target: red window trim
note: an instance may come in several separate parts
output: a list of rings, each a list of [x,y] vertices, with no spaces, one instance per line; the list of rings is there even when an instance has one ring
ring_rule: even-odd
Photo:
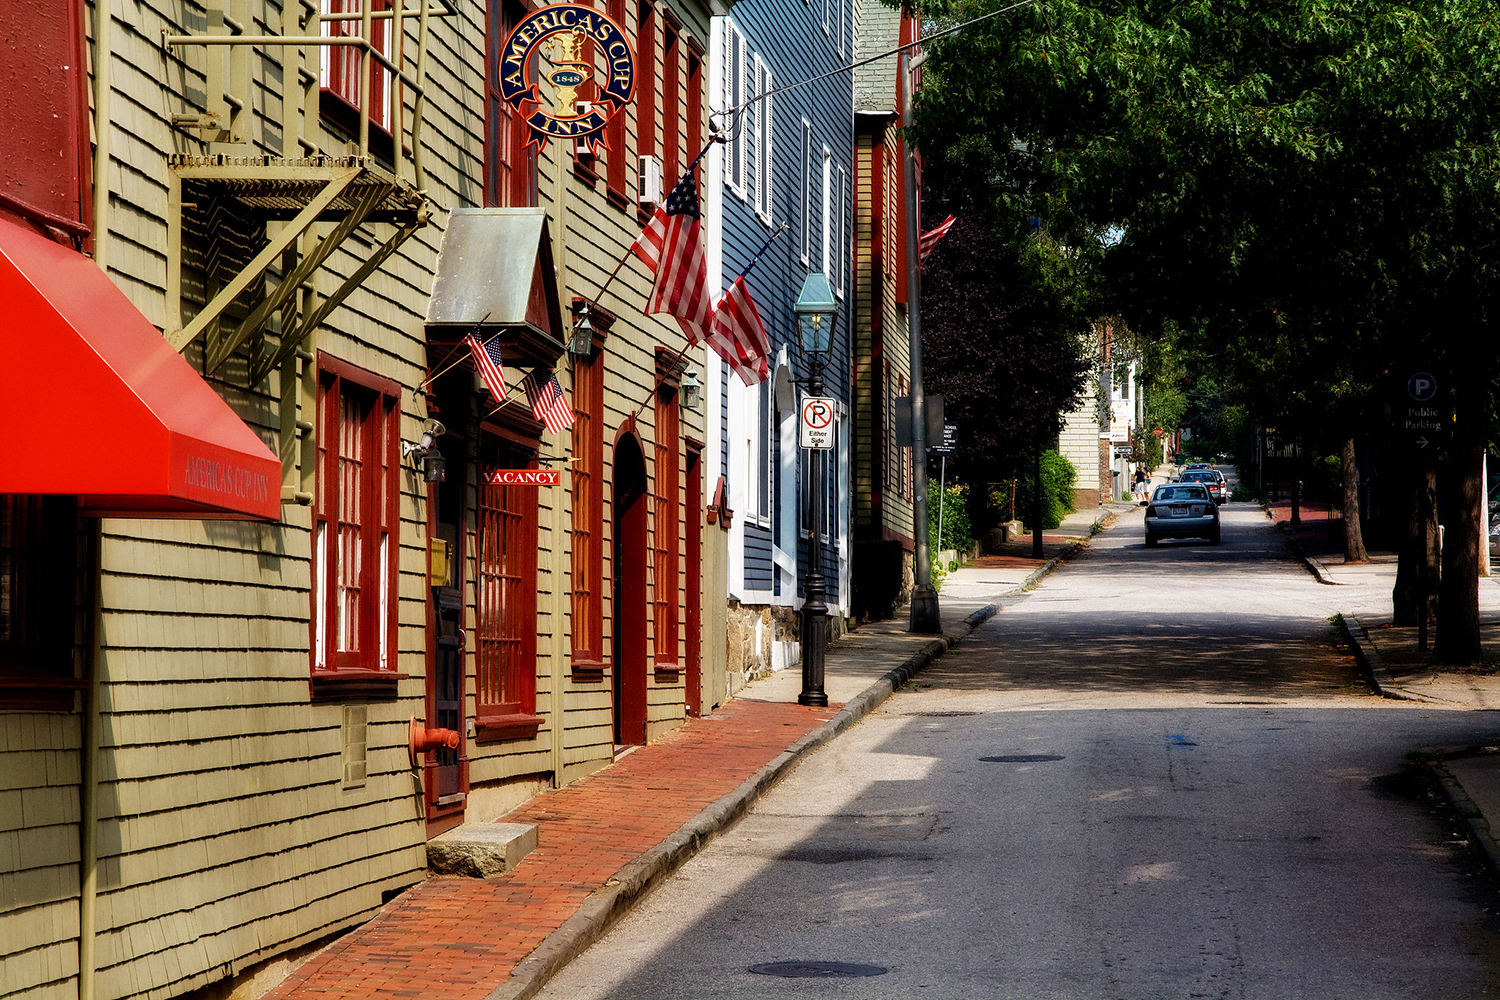
[[[394,697],[403,674],[397,670],[398,569],[400,544],[399,499],[400,495],[399,432],[401,390],[399,383],[319,351],[317,357],[318,372],[317,435],[318,449],[313,520],[309,634],[310,684],[313,698]],[[339,407],[345,382],[374,395],[368,445],[369,474],[363,485],[367,498],[362,515],[373,529],[362,541],[362,586],[372,600],[361,612],[359,652],[341,653],[336,649],[338,532],[327,527],[336,517],[341,416]],[[383,533],[387,538],[386,621],[379,621],[379,539]],[[318,667],[319,629],[327,648],[324,667]],[[380,477],[385,478],[385,509],[379,509],[377,485]],[[387,667],[378,666],[382,628],[387,651]],[[325,560],[321,586],[318,565],[320,554]],[[317,551],[321,525],[325,552]],[[324,592],[321,612],[318,606],[320,587]]]
[[[703,146],[703,71],[706,53],[696,39],[686,35],[687,49],[686,78],[686,134],[685,165],[699,155]]]
[[[630,154],[627,144],[626,114],[617,115],[606,127],[606,200],[615,207],[624,210],[631,203],[626,188],[627,180],[626,163]],[[626,9],[625,0],[608,0],[607,13],[617,24],[626,25]],[[637,59],[639,62],[639,43],[637,42]]]
[[[663,163],[662,176],[664,192],[669,192],[675,184],[681,171],[681,133],[679,111],[682,102],[680,90],[681,24],[667,11],[663,35],[662,94],[661,106],[665,110],[663,124]]]
[[[682,660],[679,649],[681,610],[679,605],[681,588],[680,541],[682,510],[680,479],[682,441],[676,392],[659,392],[656,399],[655,428],[655,495],[653,590],[654,654],[656,671],[675,673],[680,669]]]
[[[528,145],[528,129],[520,114],[508,109],[500,95],[498,76],[499,49],[519,18],[507,14],[525,14],[536,8],[536,4],[527,0],[487,0],[485,15],[486,44],[484,173],[483,194],[485,207],[535,207],[538,195],[536,147]],[[505,165],[507,183],[501,184],[498,152],[492,139],[500,134],[495,119],[497,115],[504,118],[509,127],[509,147],[520,159]]]
[[[574,617],[572,667],[576,679],[601,680],[606,666],[603,639],[603,387],[604,361],[602,353],[595,351],[591,356],[574,358],[574,404],[579,416],[573,427],[573,454],[582,459],[573,469],[574,504],[572,514],[575,541],[572,559],[573,589],[572,612]],[[585,541],[581,548],[577,542],[581,538]]]
[[[476,588],[475,627],[475,738],[481,742],[534,738],[544,720],[536,714],[537,571],[538,493],[536,487],[487,485],[478,483],[476,527],[471,548],[475,561],[473,577]],[[535,447],[520,446],[508,435],[488,434],[481,439],[481,472],[487,468],[536,468]],[[499,583],[492,585],[486,582],[486,510],[494,511],[502,518],[514,518],[515,536],[504,530],[498,540],[503,544]],[[491,586],[504,587],[503,578],[513,577],[515,603],[490,604],[497,597]],[[499,642],[514,642],[513,654],[506,663],[503,649],[487,650],[483,644],[492,638]],[[500,632],[490,633],[491,616],[498,611]],[[498,692],[505,694],[505,700],[485,700]],[[508,559],[514,542],[517,561]]]

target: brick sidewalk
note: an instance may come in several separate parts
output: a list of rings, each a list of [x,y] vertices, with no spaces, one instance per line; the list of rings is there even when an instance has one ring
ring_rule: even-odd
[[[443,1000],[480,1000],[508,978],[513,968],[624,866],[658,844],[722,795],[729,793],[801,737],[834,716],[840,707],[812,708],[793,704],[734,700],[586,778],[538,796],[500,821],[539,824],[539,846],[511,871],[495,879],[432,878],[405,892],[373,918],[307,962],[268,995],[269,1000],[303,997],[340,998],[443,996]]]

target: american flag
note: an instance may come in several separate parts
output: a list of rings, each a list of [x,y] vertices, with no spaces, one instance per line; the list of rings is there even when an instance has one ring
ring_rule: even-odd
[[[632,251],[657,274],[645,313],[669,313],[676,317],[691,345],[703,340],[709,322],[711,306],[707,283],[706,249],[701,225],[699,200],[693,176],[691,171],[684,174],[631,247]]]
[[[919,236],[918,245],[919,261],[924,260],[932,251],[939,240],[944,236],[955,221],[955,216],[949,215],[946,220],[934,229]]]
[[[500,349],[497,336],[482,344],[478,340],[473,332],[465,337],[464,342],[470,350],[474,359],[475,365],[487,388],[497,401],[503,401],[508,393],[503,371],[503,359]]]
[[[768,357],[770,350],[769,340],[743,276],[738,277],[716,305],[706,342],[735,372],[747,386],[763,381],[770,373]]]
[[[523,379],[522,385],[535,418],[544,424],[550,433],[558,434],[572,426],[575,421],[575,412],[564,395],[555,373],[549,369],[538,367]]]

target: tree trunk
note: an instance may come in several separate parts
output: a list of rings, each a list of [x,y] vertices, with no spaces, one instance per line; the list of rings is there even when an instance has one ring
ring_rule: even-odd
[[[1362,537],[1358,491],[1359,473],[1354,441],[1349,437],[1344,443],[1342,452],[1344,541],[1345,545],[1345,563],[1365,563],[1369,558]]]
[[[1394,625],[1401,626],[1416,626],[1425,615],[1430,614],[1440,578],[1439,559],[1439,535],[1436,520],[1436,481],[1434,468],[1425,461],[1412,463],[1407,474],[1409,479],[1408,506],[1402,521],[1402,539],[1398,552],[1398,569],[1393,594]]]
[[[1043,536],[1043,516],[1044,504],[1041,450],[1035,453],[1034,466],[1034,487],[1032,519],[1033,523],[1032,530],[1033,541],[1032,546],[1032,558],[1039,559],[1044,557]]]
[[[1451,665],[1467,665],[1481,661],[1478,596],[1479,546],[1487,541],[1484,524],[1480,515],[1485,495],[1482,473],[1489,421],[1489,387],[1471,382],[1459,388],[1451,449],[1454,497],[1444,535],[1439,606],[1441,610],[1435,653],[1436,662]]]

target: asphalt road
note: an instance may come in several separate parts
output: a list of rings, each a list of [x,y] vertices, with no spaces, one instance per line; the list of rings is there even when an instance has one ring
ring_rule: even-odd
[[[1500,717],[1378,700],[1365,692],[1327,621],[1341,597],[1289,559],[1279,536],[1255,506],[1228,505],[1221,546],[1174,540],[1145,550],[1139,513],[1096,538],[1089,551],[1001,613],[874,714],[802,764],[745,819],[692,861],[542,992],[547,998],[1015,998],[1021,1000],[1202,997],[1467,1000],[1500,994],[1500,892],[1403,760],[1413,747],[1495,742]],[[865,977],[780,978],[749,972],[758,963],[848,962],[888,970]]]

